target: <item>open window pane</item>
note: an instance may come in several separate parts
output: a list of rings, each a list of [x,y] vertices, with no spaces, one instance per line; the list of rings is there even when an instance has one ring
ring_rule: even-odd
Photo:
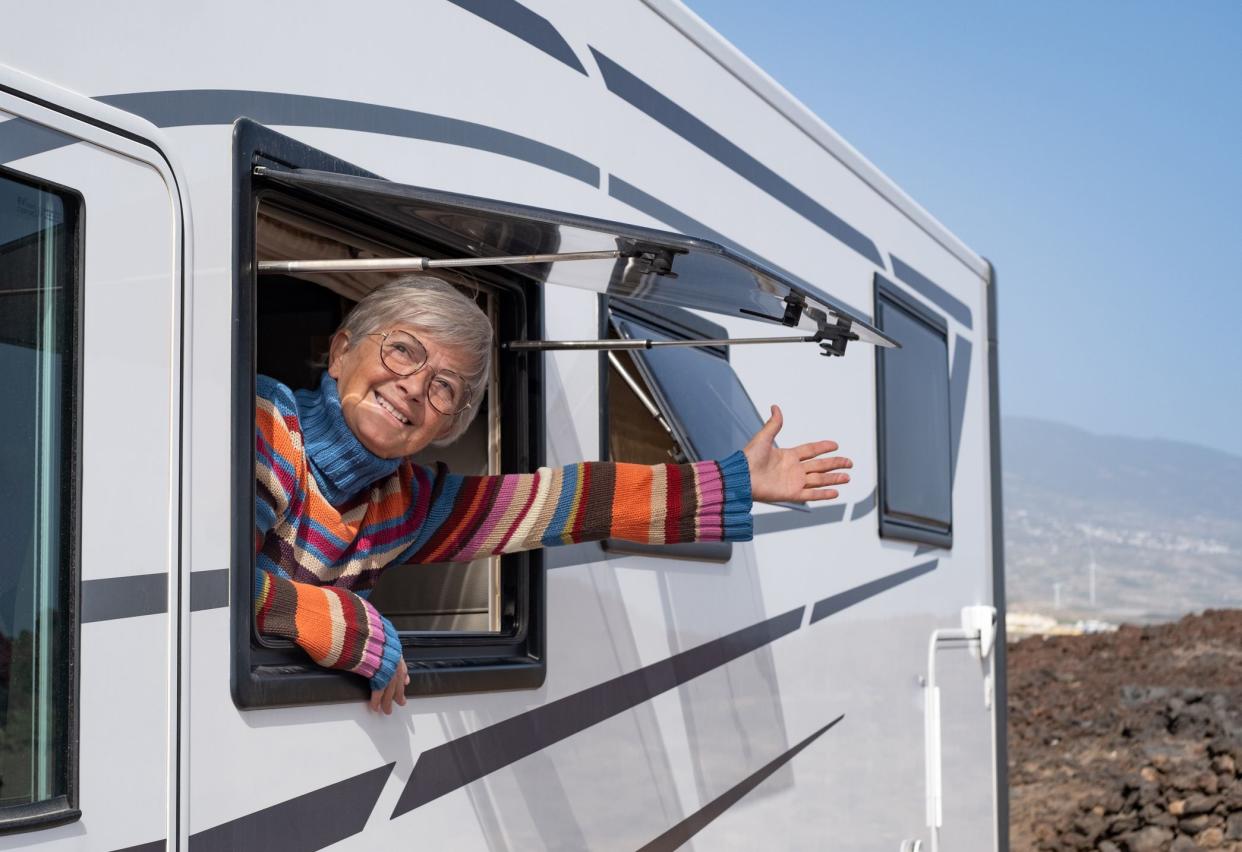
[[[73,322],[76,198],[0,174],[0,396],[7,410],[0,420],[0,554],[5,562],[0,574],[0,808],[32,805],[68,794],[70,670],[73,650],[69,594],[73,584],[74,496],[68,486],[75,429]]]
[[[762,419],[727,359],[720,353],[704,348],[668,348],[633,351],[633,360],[656,396],[659,406],[670,415],[671,424],[691,460],[722,459],[742,448],[762,425]],[[622,337],[661,340],[675,339],[672,334],[623,316],[614,316],[613,322]]]
[[[621,251],[619,258],[510,265],[514,272],[538,283],[554,283],[642,301],[777,322],[811,331],[828,330],[844,322],[860,341],[883,346],[892,345],[887,336],[817,288],[772,269],[757,260],[710,241],[657,230],[556,211],[399,184],[377,178],[302,169],[261,168],[264,179],[376,218],[389,219],[407,229],[424,232],[464,257],[491,257],[559,253]],[[785,314],[790,301],[802,306],[795,316]]]
[[[952,546],[951,457],[947,323],[893,287],[882,282],[877,289],[877,323],[902,344],[900,349],[877,350],[878,416],[880,456],[880,530],[882,535],[944,546]]]

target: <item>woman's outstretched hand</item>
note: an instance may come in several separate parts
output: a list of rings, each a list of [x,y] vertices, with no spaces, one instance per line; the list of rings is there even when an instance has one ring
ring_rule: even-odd
[[[823,457],[838,450],[838,443],[829,440],[807,443],[791,448],[779,448],[773,443],[783,424],[783,417],[778,405],[771,408],[771,417],[743,449],[750,469],[752,500],[764,502],[798,502],[833,499],[839,496],[838,491],[830,486],[845,484],[851,477],[842,470],[852,468],[852,460],[841,456]]]

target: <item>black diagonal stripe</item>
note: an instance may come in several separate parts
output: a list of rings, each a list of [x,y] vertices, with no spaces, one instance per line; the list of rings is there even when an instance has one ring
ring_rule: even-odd
[[[421,753],[392,815],[393,819],[540,750],[647,701],[660,694],[799,629],[806,607],[798,608],[542,706]]]
[[[199,611],[227,606],[229,601],[228,569],[212,569],[192,572],[190,576],[190,591],[191,611]]]
[[[478,16],[524,41],[582,74],[587,75],[586,69],[565,39],[550,21],[513,0],[448,0],[452,3]]]
[[[810,623],[814,623],[833,614],[931,571],[936,568],[938,560],[932,560],[861,585],[843,592],[817,601],[812,608]]]
[[[0,123],[0,163],[6,163],[49,150],[74,144],[79,140],[55,130],[25,119],[16,117]]]
[[[776,758],[688,817],[641,848],[638,852],[661,852],[678,849],[725,811],[736,803],[819,737],[843,719],[843,714],[816,731],[792,748]]]
[[[595,49],[590,48],[609,90],[778,201],[881,268],[885,263],[872,240],[715,130],[648,84]]]
[[[194,89],[124,93],[98,96],[96,100],[142,116],[160,128],[196,125],[230,124],[243,115],[265,124],[335,128],[429,141],[481,150],[535,164],[598,187],[601,174],[598,167],[560,148],[498,128],[436,114],[385,105],[289,93],[245,90]]]
[[[927,298],[967,328],[972,328],[972,313],[969,307],[942,287],[894,255],[890,254],[894,275],[900,280]]]
[[[730,239],[726,236],[680,210],[649,194],[614,174],[609,176],[608,189],[610,196],[684,234],[708,239],[758,260],[786,278],[797,283],[809,293],[822,295],[824,299],[832,301],[848,309],[856,316],[870,322],[871,313],[836,296],[829,297],[819,288],[757,252]]]
[[[312,852],[359,833],[365,826],[394,765],[389,764],[192,835],[189,840],[189,852],[236,852],[240,850],[280,850],[284,852]]]
[[[98,579],[83,581],[81,585],[81,623],[87,623],[163,613],[167,612],[168,575],[162,573]]]

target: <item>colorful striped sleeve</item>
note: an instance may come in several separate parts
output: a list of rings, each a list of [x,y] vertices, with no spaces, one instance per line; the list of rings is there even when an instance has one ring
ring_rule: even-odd
[[[256,558],[254,601],[257,628],[260,634],[288,639],[304,649],[318,665],[350,671],[368,678],[373,691],[384,688],[394,673],[403,651],[395,629],[368,601],[346,589],[292,581],[278,561],[282,542],[276,542],[273,553],[264,547],[269,536],[280,537],[283,521],[301,511],[307,496],[307,472],[299,433],[290,427],[296,422],[293,394],[282,385],[261,377],[260,393],[256,400],[256,463],[255,544]]]
[[[471,477],[450,475],[442,469],[431,476],[434,489],[428,516],[415,543],[400,561],[421,562],[467,561],[489,555],[610,538],[657,544],[702,541],[748,541],[752,536],[749,466],[740,450],[724,460],[677,465],[643,465],[603,462],[581,463],[557,469],[541,468],[534,474]]]
[[[348,590],[333,586],[319,586],[293,581],[263,569],[255,571],[255,606],[257,627],[261,634],[289,639],[307,652],[314,662],[322,666],[353,672],[369,679],[372,691],[382,690],[392,678],[402,654],[399,638],[392,624],[366,600]]]

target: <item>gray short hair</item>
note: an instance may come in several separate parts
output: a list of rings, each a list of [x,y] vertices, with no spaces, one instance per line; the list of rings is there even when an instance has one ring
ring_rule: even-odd
[[[457,415],[446,435],[432,444],[438,446],[447,445],[464,434],[479,409],[488,384],[492,354],[492,328],[488,317],[471,298],[446,281],[428,275],[406,275],[376,289],[359,301],[343,321],[337,332],[348,332],[351,343],[400,321],[415,326],[428,341],[460,350],[467,360],[461,366],[467,385],[469,406]]]

